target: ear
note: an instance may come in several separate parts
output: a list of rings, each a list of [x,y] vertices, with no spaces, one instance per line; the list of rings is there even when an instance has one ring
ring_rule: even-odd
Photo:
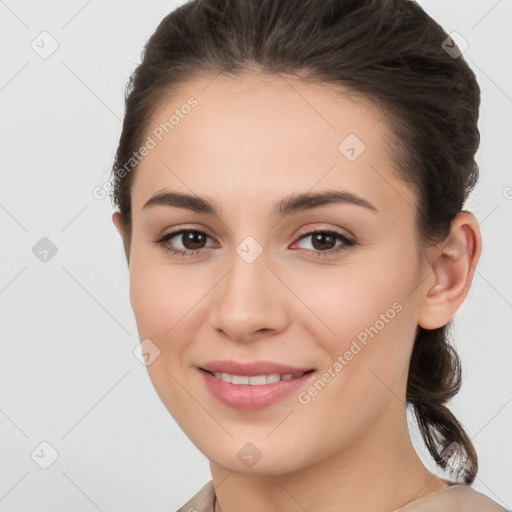
[[[448,324],[464,301],[469,291],[473,278],[476,266],[479,260],[482,248],[481,236],[477,220],[470,212],[460,212],[452,221],[450,234],[440,245],[435,247],[431,254],[430,262],[430,278],[425,280],[425,286],[422,290],[423,295],[419,315],[418,324],[425,329],[436,329]]]
[[[129,264],[129,260],[130,244],[129,236],[127,236],[126,230],[120,211],[115,211],[112,216],[112,220],[115,226],[122,238],[124,249],[128,264]]]

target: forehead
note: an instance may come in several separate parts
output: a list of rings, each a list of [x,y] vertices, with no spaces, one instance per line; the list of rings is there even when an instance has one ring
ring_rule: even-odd
[[[325,84],[305,83],[283,75],[264,76],[255,74],[235,77],[220,76],[204,76],[179,86],[156,111],[144,137],[154,147],[140,160],[132,190],[132,203],[134,215],[140,211],[144,203],[157,191],[168,189],[213,197],[221,203],[252,201],[263,209],[267,198],[272,203],[291,192],[304,192],[313,188],[342,188],[367,198],[378,208],[398,198],[409,208],[414,201],[411,188],[396,176],[390,156],[392,152],[389,134],[383,113],[371,101],[350,90]]]

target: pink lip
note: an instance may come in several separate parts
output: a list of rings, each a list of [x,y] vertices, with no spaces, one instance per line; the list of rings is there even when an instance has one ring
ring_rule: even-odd
[[[252,376],[272,373],[287,374],[297,374],[310,370],[296,367],[286,366],[280,364],[262,361],[246,364],[237,363],[230,361],[218,361],[206,364],[202,368],[198,368],[207,388],[213,396],[223,404],[238,409],[251,410],[263,408],[283,399],[304,386],[317,373],[314,371],[292,379],[263,385],[239,385],[230,383],[211,375],[208,371],[224,372],[236,375]]]
[[[199,368],[212,372],[222,372],[234,375],[256,376],[259,375],[275,373],[284,374],[292,374],[303,373],[313,368],[306,368],[294,367],[268,361],[256,361],[248,363],[244,363],[227,360],[219,360],[202,364]]]

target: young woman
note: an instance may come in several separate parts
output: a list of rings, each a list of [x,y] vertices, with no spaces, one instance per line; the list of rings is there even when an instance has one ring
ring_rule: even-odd
[[[332,511],[353,512],[506,510],[470,486],[477,472],[477,456],[470,438],[445,404],[460,390],[460,360],[447,340],[447,328],[468,293],[482,248],[477,219],[462,208],[479,175],[474,158],[479,143],[478,116],[480,93],[475,76],[448,35],[414,2],[405,0],[191,0],[165,17],[145,47],[143,59],[129,82],[123,127],[113,171],[113,220],[122,237],[130,271],[130,297],[151,380],[166,407],[189,438],[210,461],[212,479],[180,511]],[[410,403],[429,452],[442,469],[454,466],[463,481],[439,478],[426,469],[412,445],[405,415]]]

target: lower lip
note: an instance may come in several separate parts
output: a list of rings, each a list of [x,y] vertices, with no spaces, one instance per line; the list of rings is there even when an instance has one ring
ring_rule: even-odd
[[[302,387],[314,376],[316,372],[312,372],[305,374],[300,377],[263,385],[240,385],[227,382],[215,377],[204,370],[199,370],[203,376],[206,386],[215,398],[225,405],[233,408],[251,410],[263,408],[268,406],[284,398]]]

